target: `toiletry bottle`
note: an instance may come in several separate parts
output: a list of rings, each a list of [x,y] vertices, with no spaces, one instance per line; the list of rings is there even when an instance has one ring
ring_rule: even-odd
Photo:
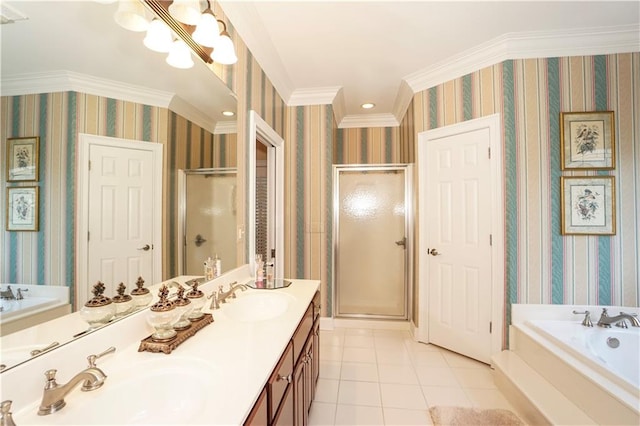
[[[255,279],[256,283],[262,283],[264,278],[263,263],[261,254],[256,254],[256,258],[255,267],[256,268],[255,275]]]
[[[274,277],[274,260],[272,257],[271,261],[266,264],[266,277],[267,285],[269,286],[273,285]]]
[[[221,260],[216,253],[214,260],[214,277],[218,277],[222,274]]]
[[[213,269],[213,262],[211,258],[212,257],[208,257],[206,261],[204,263],[204,271],[205,279],[208,281],[213,279],[214,278]]]

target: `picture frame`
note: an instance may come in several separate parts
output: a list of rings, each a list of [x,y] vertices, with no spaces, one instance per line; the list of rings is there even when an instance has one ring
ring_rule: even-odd
[[[39,186],[31,186],[29,187],[7,187],[7,198],[6,202],[7,210],[6,215],[7,219],[6,228],[7,231],[39,231]]]
[[[615,168],[615,136],[614,111],[599,111],[597,112],[560,112],[561,159],[562,170],[611,170]]]
[[[561,177],[561,234],[566,235],[616,235],[616,221],[615,180],[613,176],[582,176],[580,177]]]
[[[31,137],[7,138],[6,159],[6,174],[7,182],[16,182],[39,181],[39,137],[35,136]]]

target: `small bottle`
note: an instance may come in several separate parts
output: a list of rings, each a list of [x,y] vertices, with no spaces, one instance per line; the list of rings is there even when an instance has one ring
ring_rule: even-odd
[[[221,260],[216,254],[214,259],[213,270],[214,273],[214,277],[219,277],[222,273]]]
[[[272,257],[271,261],[266,264],[266,277],[267,285],[269,286],[273,284],[274,278],[274,260]]]
[[[213,262],[211,258],[212,257],[208,257],[206,261],[204,263],[204,271],[205,279],[208,281],[213,279],[214,278],[213,267]]]
[[[262,283],[264,278],[263,263],[261,254],[256,254],[256,258],[255,267],[256,268],[255,275],[255,279],[256,283]]]

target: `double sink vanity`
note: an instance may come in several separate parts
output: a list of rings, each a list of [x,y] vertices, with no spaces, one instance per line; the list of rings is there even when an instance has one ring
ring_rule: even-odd
[[[144,309],[40,355],[0,374],[2,401],[11,400],[12,417],[17,425],[36,424],[59,425],[80,424],[219,424],[230,425],[305,424],[318,377],[319,301],[319,281],[293,280],[289,286],[277,289],[248,289],[240,291],[213,310],[209,299],[203,311],[212,314],[214,321],[175,348],[170,354],[139,351],[141,341],[154,332],[147,320],[150,310]],[[55,379],[61,387],[76,378],[79,384],[63,398],[67,404],[48,415],[39,415],[46,381],[45,373],[55,369]],[[245,265],[199,286],[207,296],[221,285],[228,288],[230,283],[246,284],[251,281],[249,266]],[[95,390],[81,391],[88,377],[94,379],[97,370],[107,376]],[[78,327],[79,313],[72,313],[57,321],[68,321],[68,327]],[[194,277],[179,277],[172,280],[183,284]],[[158,285],[149,288],[156,294]]]

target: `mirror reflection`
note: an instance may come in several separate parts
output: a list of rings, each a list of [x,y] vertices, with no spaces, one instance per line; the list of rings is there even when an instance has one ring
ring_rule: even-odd
[[[0,232],[0,245],[8,250],[0,261],[0,290],[7,291],[10,284],[17,300],[2,299],[0,317],[1,345],[0,363],[14,365],[30,358],[30,352],[9,343],[21,328],[25,333],[36,323],[56,324],[54,318],[80,309],[91,296],[91,288],[96,281],[87,276],[88,265],[93,259],[77,248],[89,235],[79,232],[80,222],[89,220],[78,205],[80,162],[77,156],[82,144],[81,135],[162,144],[161,238],[151,242],[149,251],[161,250],[159,279],[147,277],[147,285],[179,275],[184,264],[177,238],[179,231],[178,170],[235,168],[236,136],[218,128],[233,128],[233,119],[222,117],[222,111],[236,111],[235,96],[207,65],[194,55],[194,68],[178,70],[167,65],[164,55],[146,49],[143,44],[144,33],[134,33],[120,28],[112,19],[118,4],[56,1],[36,2],[7,1],[2,4],[11,7],[27,18],[0,26],[2,92],[0,138],[3,142],[12,137],[39,136],[41,145],[39,181],[14,183],[6,182],[5,161],[0,166],[0,204],[4,204],[8,186],[38,186],[40,194],[40,229],[36,232]],[[41,349],[56,341],[61,346],[81,330],[48,330],[46,336],[38,337],[30,350]],[[113,297],[120,282],[131,292],[140,273],[134,268],[122,276],[104,278],[107,296]],[[235,257],[222,261],[222,271],[237,267]],[[55,299],[35,308],[25,307],[38,298]],[[211,254],[228,257],[221,246]],[[6,221],[6,206],[1,205],[2,221]],[[226,229],[236,229],[225,218]],[[28,289],[20,292],[23,300],[17,299],[17,289]],[[227,199],[230,210],[234,201]],[[230,251],[235,254],[235,242]],[[195,275],[203,275],[201,268]]]

